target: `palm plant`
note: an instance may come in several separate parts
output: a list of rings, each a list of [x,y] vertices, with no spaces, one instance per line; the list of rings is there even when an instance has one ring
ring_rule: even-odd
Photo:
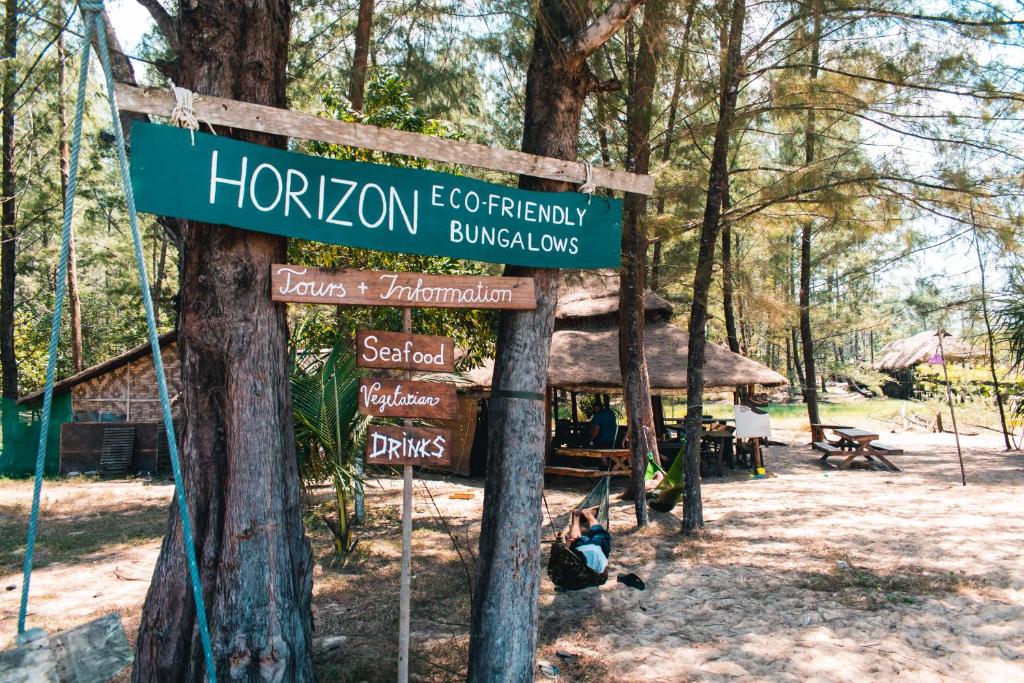
[[[350,494],[359,482],[355,464],[358,453],[359,436],[363,430],[365,420],[358,412],[358,387],[360,375],[349,342],[341,341],[324,358],[323,351],[309,350],[302,352],[293,349],[291,382],[296,443],[301,455],[303,480],[307,482],[320,482],[329,478],[333,481],[337,506],[337,522],[327,517],[322,518],[334,535],[337,555],[346,555],[354,546],[351,537],[351,524],[347,514],[347,502]]]

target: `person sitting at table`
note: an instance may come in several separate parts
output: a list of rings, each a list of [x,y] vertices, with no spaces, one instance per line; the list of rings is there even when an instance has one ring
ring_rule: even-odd
[[[614,449],[616,436],[618,429],[616,413],[610,409],[610,398],[604,394],[603,404],[595,413],[591,421],[590,442],[593,447],[599,449]]]

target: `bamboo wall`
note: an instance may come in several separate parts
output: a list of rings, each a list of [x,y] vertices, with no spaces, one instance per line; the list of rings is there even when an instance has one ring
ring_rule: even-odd
[[[161,420],[161,409],[152,356],[147,355],[128,364],[72,387],[72,405],[75,422],[118,421],[143,422],[157,422]],[[175,420],[180,419],[180,408],[178,398],[180,391],[179,359],[176,344],[169,344],[163,348],[162,355],[168,390],[172,406],[172,413]]]

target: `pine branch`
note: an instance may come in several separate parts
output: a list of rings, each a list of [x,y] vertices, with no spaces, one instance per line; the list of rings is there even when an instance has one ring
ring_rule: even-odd
[[[176,54],[180,54],[180,45],[179,34],[177,26],[177,17],[171,14],[160,4],[159,0],[137,0],[149,13],[167,42],[171,50]]]
[[[569,58],[579,60],[585,60],[607,42],[632,15],[644,0],[615,0],[604,13],[595,19],[593,23],[572,39],[567,46]]]

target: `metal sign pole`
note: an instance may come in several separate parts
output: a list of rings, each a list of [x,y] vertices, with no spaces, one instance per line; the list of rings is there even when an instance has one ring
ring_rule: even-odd
[[[411,581],[411,547],[412,513],[413,466],[406,463],[403,467],[402,549],[400,591],[399,644],[398,683],[407,683],[409,676],[410,613]],[[403,310],[403,332],[409,335],[412,331],[412,309],[406,306]],[[402,421],[406,428],[413,426],[413,419],[407,418]],[[403,370],[403,378],[407,380],[411,379],[411,371]]]

